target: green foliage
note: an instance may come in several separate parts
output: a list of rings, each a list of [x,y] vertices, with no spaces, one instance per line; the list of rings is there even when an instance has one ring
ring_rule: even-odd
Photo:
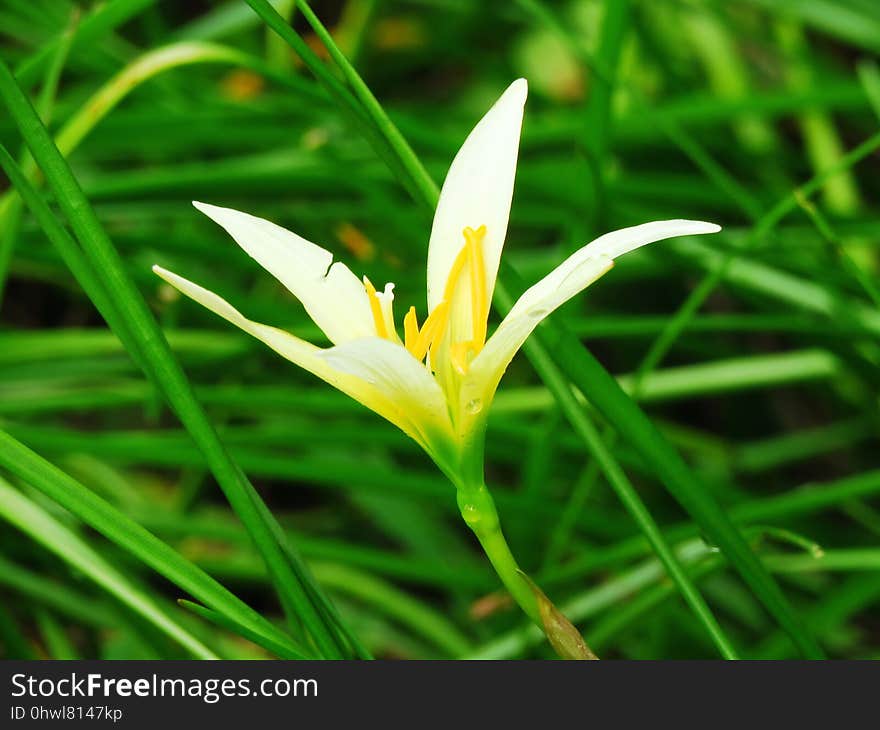
[[[0,10],[0,163],[10,182],[0,204],[0,655],[7,657],[546,657],[551,650],[514,610],[456,511],[454,491],[404,435],[168,290],[149,270],[156,262],[215,289],[248,315],[324,344],[299,305],[188,204],[196,198],[266,216],[321,244],[374,281],[392,280],[400,305],[421,304],[425,251],[438,183],[467,132],[503,88],[519,74],[532,80],[498,310],[575,248],[604,231],[660,218],[702,218],[725,226],[717,237],[662,242],[631,255],[543,326],[508,371],[490,417],[486,477],[519,563],[603,658],[877,656],[880,464],[876,456],[878,364],[878,127],[877,12],[868,2],[518,0],[514,4],[230,1],[202,6],[149,0],[114,0],[79,11],[69,0],[33,0]]]

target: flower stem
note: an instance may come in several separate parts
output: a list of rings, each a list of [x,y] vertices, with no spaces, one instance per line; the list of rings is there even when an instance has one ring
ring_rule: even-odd
[[[462,516],[477,538],[499,577],[511,595],[527,616],[543,630],[544,626],[540,616],[537,598],[532,588],[526,580],[513,555],[502,532],[498,515],[493,498],[484,484],[474,487],[466,486],[458,488],[457,499]]]
[[[578,631],[541,590],[519,567],[503,535],[494,501],[485,485],[480,482],[475,486],[459,485],[457,497],[461,514],[478,539],[498,575],[514,599],[528,617],[543,631],[554,650],[562,659],[589,660],[597,659]]]

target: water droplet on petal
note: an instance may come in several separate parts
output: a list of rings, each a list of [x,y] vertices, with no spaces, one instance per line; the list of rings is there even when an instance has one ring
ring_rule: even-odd
[[[476,415],[482,410],[483,406],[482,400],[478,398],[470,400],[466,403],[465,408],[466,412],[471,415]]]
[[[535,319],[541,319],[547,316],[548,312],[547,308],[535,308],[528,311],[529,316]]]

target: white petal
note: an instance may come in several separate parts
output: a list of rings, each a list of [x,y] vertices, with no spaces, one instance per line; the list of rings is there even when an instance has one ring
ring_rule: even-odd
[[[417,441],[430,444],[438,433],[451,434],[451,424],[445,395],[428,369],[418,361],[401,345],[384,339],[373,337],[348,342],[322,351],[319,357],[340,373],[356,377],[372,386],[381,393],[400,410],[400,419],[408,419],[412,429],[418,432]]]
[[[618,257],[650,243],[682,235],[693,235],[718,232],[721,228],[717,224],[677,219],[653,222],[622,229],[605,234],[578,250],[544,278],[524,293],[510,311],[507,318],[513,318],[522,312],[539,308],[546,311],[544,316],[581,291],[610,267],[610,262]],[[602,269],[595,277],[592,270],[595,266]],[[558,300],[554,307],[547,306],[554,300]]]
[[[621,229],[605,234],[591,242],[581,250],[594,256],[603,255],[613,259],[647,244],[661,240],[678,236],[706,234],[719,232],[722,228],[714,223],[681,219],[662,220]]]
[[[193,205],[225,229],[246,253],[277,278],[293,295],[299,299],[310,316],[332,342],[337,343],[360,337],[375,336],[376,332],[363,284],[345,265],[339,262],[333,263],[332,253],[271,222],[236,210],[201,203],[193,201]]]
[[[469,227],[476,229],[485,224],[487,230],[483,242],[488,298],[491,299],[507,228],[513,190],[524,104],[527,96],[527,82],[520,78],[510,86],[472,131],[455,157],[444,182],[434,219],[429,246],[427,269],[428,308],[431,312],[441,300],[453,262],[464,245],[463,229]],[[469,323],[469,310],[452,315],[462,328]]]
[[[317,374],[316,370],[324,367],[323,363],[315,357],[320,348],[278,328],[254,322],[246,318],[230,304],[216,294],[172,272],[155,265],[152,271],[179,291],[213,312],[260,340],[287,359],[308,370]]]
[[[334,352],[337,348],[323,350],[280,329],[251,321],[218,295],[167,270],[154,266],[153,271],[167,282],[184,294],[263,342],[282,356],[327,382],[393,423],[421,443],[422,430],[414,422],[413,413],[402,407],[399,399],[399,388],[390,386],[385,380],[371,376],[367,379],[350,368],[351,372],[336,367],[322,355]],[[410,361],[414,363],[414,359],[401,347],[386,343],[391,347],[395,347],[405,353]],[[358,342],[372,342],[377,338],[369,338]],[[442,420],[437,427],[443,428]]]
[[[604,235],[577,251],[549,274],[530,288],[520,297],[481,351],[471,363],[462,391],[463,402],[477,398],[491,398],[500,379],[513,357],[537,325],[548,315],[605,273],[613,266],[613,259],[637,248],[656,241],[677,236],[718,232],[721,228],[715,224],[697,221],[671,220],[650,223],[623,229]]]

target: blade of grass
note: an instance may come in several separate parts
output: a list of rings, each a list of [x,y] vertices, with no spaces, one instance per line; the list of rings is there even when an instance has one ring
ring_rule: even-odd
[[[291,652],[297,652],[303,659],[309,655],[282,632],[201,570],[185,559],[169,546],[84,486],[4,432],[0,430],[0,465],[60,505],[111,541],[208,606],[254,632],[286,645]]]
[[[350,121],[365,137],[379,156],[387,164],[417,201],[424,200],[422,187],[426,177],[406,164],[413,161],[401,158],[401,150],[406,146],[398,132],[396,137],[391,130],[397,131],[387,117],[376,130],[370,123],[371,117],[363,115],[365,110],[369,114],[377,114],[378,102],[362,107],[347,88],[338,80],[306,43],[267,0],[246,0],[254,12],[289,45],[318,80],[337,102]],[[297,2],[297,6],[311,25],[316,19],[304,3]],[[329,38],[329,34],[324,30],[324,34]]]
[[[75,9],[72,14],[70,25],[62,36],[47,68],[36,106],[40,117],[48,124],[57,92],[59,80],[78,26],[79,10]],[[19,229],[22,207],[20,202],[7,201],[5,193],[0,199],[0,310],[2,305],[7,275]],[[20,157],[26,162],[31,160],[26,153]]]
[[[43,608],[36,613],[36,622],[50,658],[56,660],[74,660],[80,658],[65,631],[52,614]]]
[[[603,416],[639,453],[656,471],[658,477],[672,495],[719,548],[771,614],[790,635],[804,655],[813,658],[822,657],[821,651],[790,606],[780,588],[750,548],[742,534],[713,496],[699,481],[680,456],[644,413],[589,351],[554,322],[549,323],[535,332],[537,339],[548,352],[554,353],[554,360],[561,370]],[[512,278],[508,269],[508,279]]]
[[[358,569],[334,563],[317,563],[314,572],[331,588],[378,607],[381,612],[396,620],[450,655],[457,656],[466,654],[470,648],[470,641],[442,614],[383,580]]]
[[[324,654],[330,657],[344,657],[347,643],[356,643],[344,628],[301,560],[244,474],[230,458],[193,393],[190,385],[142,297],[125,271],[121,260],[67,164],[5,64],[0,61],[0,94],[64,211],[97,275],[108,290],[114,292],[114,301],[133,341],[175,411],[200,448],[231,505],[247,527],[269,568],[285,609],[301,620]]]
[[[296,5],[332,58],[353,90],[354,94],[373,123],[380,137],[386,140],[395,157],[399,160],[402,168],[409,173],[417,191],[416,200],[433,201],[437,194],[436,184],[419,161],[414,152],[371,91],[337,45],[330,34],[305,0],[296,0]],[[267,23],[269,17],[278,15],[265,0],[246,0]],[[433,202],[427,206],[433,210]]]
[[[608,147],[612,102],[617,86],[617,71],[630,23],[630,0],[612,0],[604,3],[602,20],[596,54],[596,58],[608,75],[595,76],[584,116],[584,134],[587,146],[597,164],[601,165]]]
[[[182,607],[210,622],[233,633],[240,635],[271,652],[281,659],[295,660],[303,658],[299,652],[292,651],[286,644],[276,641],[272,638],[252,631],[246,627],[223,614],[201,605],[184,599],[178,599],[178,604]]]
[[[0,585],[9,590],[14,591],[57,614],[67,617],[84,626],[99,628],[109,625],[121,625],[122,619],[110,606],[94,596],[80,593],[71,586],[48,577],[45,571],[36,572],[0,557]]]
[[[109,0],[84,17],[81,23],[73,45],[74,50],[95,42],[105,34],[116,28],[154,4],[157,0]],[[64,42],[63,31],[54,40],[42,45],[40,49],[19,64],[15,71],[15,75],[23,87],[27,87],[36,80],[44,65],[50,62],[57,49]]]
[[[645,536],[684,599],[707,632],[724,659],[737,659],[737,653],[708,606],[667,543],[661,531],[622,468],[605,444],[597,429],[587,415],[583,407],[575,398],[568,383],[540,343],[532,339],[524,345],[525,351],[542,380],[553,395],[572,427],[583,441],[622,503]],[[497,284],[495,294],[498,304],[506,310],[513,306],[513,300],[502,284]]]
[[[738,263],[745,265],[751,264],[741,255],[759,246],[777,224],[823,186],[827,180],[833,178],[839,171],[847,169],[880,147],[880,133],[874,135],[840,158],[836,164],[816,175],[777,202],[770,210],[756,220],[745,246],[740,249],[732,249],[725,253],[716,255],[717,262],[694,288],[669,321],[666,327],[654,341],[640,364],[637,377],[642,378],[660,364],[675,342],[720,282],[726,278]],[[765,292],[771,295],[786,292],[785,288],[768,287]]]
[[[216,63],[239,65],[260,72],[268,72],[262,62],[234,49],[211,43],[186,41],[158,48],[141,55],[116,74],[94,93],[64,125],[55,137],[55,145],[64,157],[69,155],[124,97],[153,77],[172,69],[191,64]],[[0,199],[0,227],[3,231],[0,241],[0,304],[15,239],[16,228],[14,224],[20,211],[16,190],[9,190]],[[34,180],[36,171],[32,158],[28,157],[22,166],[28,179]],[[272,78],[285,80],[287,86],[302,94],[305,90],[301,84],[292,83],[288,78],[272,74]],[[46,86],[51,88],[57,83],[55,63],[50,69]],[[66,43],[58,47],[58,54],[66,53],[74,36],[70,34],[63,39]],[[46,122],[46,115],[41,109],[40,116]]]
[[[175,641],[194,657],[200,659],[218,659],[217,655],[173,619],[143,592],[134,586],[85,542],[74,533],[0,477],[0,516],[88,577],[103,589]]]

